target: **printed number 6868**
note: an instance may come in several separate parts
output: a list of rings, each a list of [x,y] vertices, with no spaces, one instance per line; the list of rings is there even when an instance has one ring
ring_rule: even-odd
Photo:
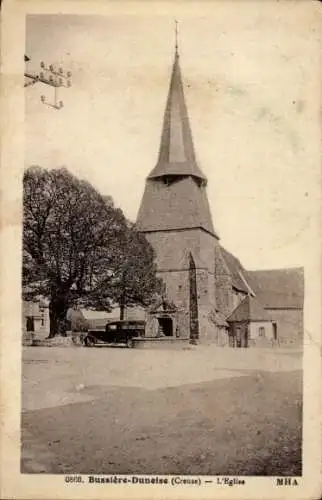
[[[79,483],[83,482],[82,480],[82,476],[68,475],[70,476],[65,476],[65,482],[68,483]]]

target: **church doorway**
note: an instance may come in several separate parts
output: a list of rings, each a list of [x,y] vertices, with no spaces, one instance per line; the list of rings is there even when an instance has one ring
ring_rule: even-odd
[[[245,327],[242,332],[241,339],[241,347],[246,348],[248,347],[248,329],[249,328]]]
[[[248,326],[244,324],[244,325],[237,326],[235,330],[235,347],[240,348],[247,348],[248,346]]]
[[[171,318],[167,317],[159,317],[158,320],[158,332],[159,336],[173,336],[173,322]]]
[[[241,348],[242,346],[242,332],[241,327],[236,327],[235,336],[236,334],[236,346],[237,348]]]

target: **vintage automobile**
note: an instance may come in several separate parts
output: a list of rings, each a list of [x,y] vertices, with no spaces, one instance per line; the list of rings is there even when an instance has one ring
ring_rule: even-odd
[[[119,321],[108,322],[106,325],[105,330],[89,330],[82,340],[86,347],[92,347],[96,345],[104,344],[115,345],[125,345],[130,348],[134,345],[133,339],[136,337],[144,337],[145,333],[145,321],[125,320],[117,320]]]

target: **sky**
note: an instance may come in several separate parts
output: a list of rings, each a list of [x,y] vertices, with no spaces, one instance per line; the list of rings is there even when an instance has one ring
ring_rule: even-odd
[[[215,2],[214,15],[201,17],[182,14],[178,18],[180,61],[188,109],[198,163],[208,179],[207,191],[214,224],[224,246],[239,257],[246,269],[258,269],[303,266],[308,258],[307,248],[311,245],[321,196],[319,100],[320,84],[319,35],[321,28],[313,10],[307,7],[309,2],[290,2]],[[104,195],[110,195],[130,219],[135,220],[144,188],[145,179],[156,164],[163,116],[174,52],[174,15],[152,15],[89,16],[85,15],[28,15],[26,19],[26,53],[31,59],[27,66],[29,72],[39,71],[40,60],[72,72],[72,88],[58,90],[65,106],[58,111],[41,103],[40,96],[45,93],[47,99],[53,98],[53,89],[38,83],[25,89],[25,166],[38,165],[47,168],[65,166],[76,175],[89,181]]]

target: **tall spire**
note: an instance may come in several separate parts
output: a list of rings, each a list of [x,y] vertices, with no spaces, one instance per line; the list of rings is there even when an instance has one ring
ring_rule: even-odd
[[[188,175],[196,178],[203,183],[206,183],[206,178],[198,166],[196,160],[189,120],[185,99],[180,66],[179,61],[178,36],[178,22],[175,20],[175,51],[169,90],[164,116],[159,153],[157,164],[148,177],[149,178],[154,178],[166,176],[177,176]]]
[[[178,27],[176,22],[175,27],[175,44],[174,59],[168,95],[164,117],[158,161],[156,166],[148,176],[137,219],[137,226],[140,231],[148,233],[156,233],[164,231],[178,231],[200,228],[218,239],[218,235],[215,231],[206,192],[206,178],[197,164],[184,94],[179,61],[178,36]]]

